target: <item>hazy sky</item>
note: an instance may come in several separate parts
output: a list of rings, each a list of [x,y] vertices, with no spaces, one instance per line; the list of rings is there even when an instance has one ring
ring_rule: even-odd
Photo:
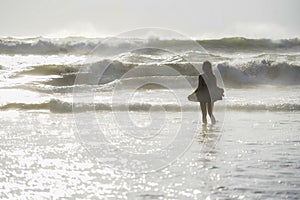
[[[55,37],[76,36],[99,37],[116,35],[122,32],[144,27],[158,27],[170,29],[184,34],[190,37],[199,38],[216,38],[234,36],[240,36],[254,38],[289,38],[300,37],[300,0],[294,0],[193,0],[0,0],[0,36],[14,36],[23,37],[34,36]]]

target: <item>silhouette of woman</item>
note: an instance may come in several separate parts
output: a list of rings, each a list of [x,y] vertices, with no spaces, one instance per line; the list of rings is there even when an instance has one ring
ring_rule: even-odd
[[[214,102],[218,100],[222,100],[222,98],[224,95],[224,91],[223,89],[218,87],[215,75],[213,73],[212,69],[212,65],[209,61],[205,61],[202,67],[204,74],[199,75],[198,84],[198,85],[197,89],[193,92],[197,94],[196,95],[197,99],[200,103],[202,114],[202,121],[205,125],[207,122],[207,112],[210,117],[212,124],[216,123],[216,120],[213,114],[213,110]]]

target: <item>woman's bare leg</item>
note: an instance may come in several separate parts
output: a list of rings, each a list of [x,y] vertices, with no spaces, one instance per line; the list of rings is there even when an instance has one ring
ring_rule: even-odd
[[[200,102],[201,109],[202,113],[202,121],[205,125],[207,122],[207,118],[206,115],[207,117],[207,112],[206,103],[204,102]]]
[[[208,102],[207,107],[208,107],[207,111],[208,109],[208,113],[211,119],[212,124],[216,123],[215,117],[214,117],[213,113],[213,109],[214,103],[212,102]]]

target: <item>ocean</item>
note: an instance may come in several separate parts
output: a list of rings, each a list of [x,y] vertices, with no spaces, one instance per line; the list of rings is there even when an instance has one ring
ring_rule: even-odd
[[[146,38],[128,38],[124,37],[96,38],[70,37],[66,38],[0,38],[0,114],[1,118],[0,141],[0,199],[71,199],[75,198],[90,199],[299,199],[300,191],[300,39],[273,40],[269,39],[228,38],[212,40],[203,40],[169,39],[154,37]],[[214,108],[217,124],[201,125],[201,113],[199,103],[187,101],[187,96],[195,90],[197,85],[197,77],[202,71],[201,66],[206,59],[212,63],[219,87],[224,88],[225,95],[222,101],[216,101]]]

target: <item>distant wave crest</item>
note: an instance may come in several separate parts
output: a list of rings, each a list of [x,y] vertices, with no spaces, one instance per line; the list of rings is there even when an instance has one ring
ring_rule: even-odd
[[[37,38],[18,39],[16,38],[0,38],[0,54],[74,54],[86,54],[96,49],[100,53],[110,53],[118,51],[121,49],[128,49],[128,47],[134,48],[140,46],[140,44],[145,44],[149,46],[154,45],[152,44],[158,45],[162,48],[166,47],[171,48],[180,48],[183,50],[187,50],[191,48],[190,41],[171,39],[167,40],[158,38],[154,39],[132,39],[110,38],[109,41],[114,41],[106,44],[106,38],[93,38],[73,37],[53,39],[39,37]],[[196,40],[197,43],[207,49],[222,49],[227,51],[244,50],[259,50],[278,49],[293,48],[300,49],[300,41],[298,38],[292,39],[273,40],[267,39],[251,39],[236,37],[231,38],[227,38],[211,40]]]
[[[51,99],[50,101],[38,103],[31,104],[21,103],[9,103],[0,107],[0,110],[18,109],[23,110],[48,110],[54,113],[62,113],[79,112],[98,111],[96,112],[115,111],[125,111],[148,112],[149,110],[153,111],[182,112],[193,112],[198,109],[199,109],[199,105],[193,104],[186,104],[182,105],[169,103],[163,104],[155,104],[139,102],[135,103],[127,104],[123,104],[121,103],[113,105],[109,103],[89,103],[91,104],[83,103],[78,103],[73,105],[71,102],[67,102],[57,99]],[[283,103],[279,104],[244,104],[236,103],[238,104],[216,105],[215,109],[218,111],[224,109],[235,111],[244,111],[248,112],[255,111],[280,111],[287,112],[296,111],[300,111],[300,104]],[[154,109],[156,108],[162,108],[160,109]]]
[[[287,85],[300,84],[300,67],[296,65],[289,64],[284,62],[282,63],[269,63],[263,60],[262,62],[250,62],[246,63],[241,66],[235,66],[228,63],[221,63],[217,65],[217,67],[221,75],[222,75],[223,81],[229,85],[248,85],[265,84],[269,84],[271,85],[275,84],[282,85],[280,84]]]

